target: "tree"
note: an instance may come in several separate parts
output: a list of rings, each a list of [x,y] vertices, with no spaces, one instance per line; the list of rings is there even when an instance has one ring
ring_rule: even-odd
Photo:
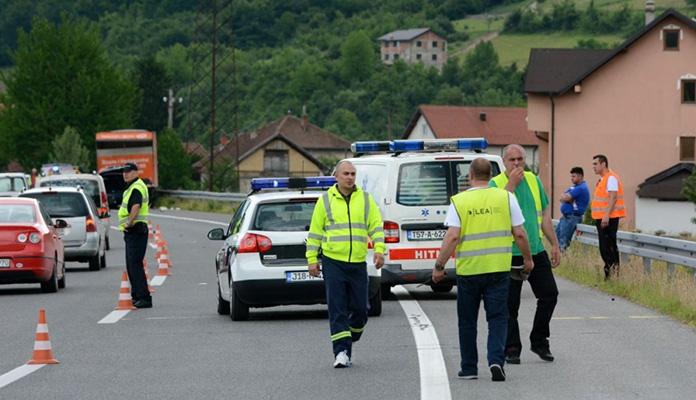
[[[352,112],[342,108],[338,108],[328,117],[325,129],[331,132],[340,134],[350,140],[360,139],[363,134],[363,128],[361,123],[357,116]]]
[[[67,163],[78,167],[83,171],[91,170],[93,166],[89,152],[83,144],[79,134],[74,128],[67,126],[64,130],[62,134],[54,139],[51,144],[51,151],[48,161],[54,163]]]
[[[158,169],[158,176],[160,186],[165,189],[178,189],[192,187],[192,182],[191,177],[192,173],[191,166],[191,160],[185,151],[181,141],[173,130],[166,129],[157,135]]]
[[[172,83],[170,78],[165,69],[164,65],[156,60],[153,56],[147,56],[137,61],[133,75],[133,82],[138,89],[139,95],[139,104],[136,108],[135,115],[136,127],[153,131],[160,132],[166,127],[167,121],[167,105],[162,100],[163,96],[168,96],[168,89],[172,87]]]
[[[376,55],[371,40],[364,31],[355,31],[350,33],[341,47],[341,60],[340,58],[341,73],[344,79],[349,82],[354,81],[363,81],[369,78],[373,72],[376,61]]]
[[[13,56],[16,66],[11,76],[3,75],[6,91],[3,101],[6,108],[0,126],[0,135],[6,136],[8,149],[23,166],[27,167],[47,161],[53,139],[67,126],[74,127],[92,157],[95,146],[95,132],[102,130],[129,127],[132,122],[135,88],[109,62],[100,43],[99,34],[94,27],[84,22],[73,22],[64,17],[61,25],[54,25],[43,19],[34,19],[31,33],[20,32],[18,47]]]

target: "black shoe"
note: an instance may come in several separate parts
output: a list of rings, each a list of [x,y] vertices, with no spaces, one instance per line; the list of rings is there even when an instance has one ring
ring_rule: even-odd
[[[137,308],[152,308],[152,301],[150,300],[146,300],[140,299],[136,301],[132,304]]]
[[[500,382],[501,381],[505,381],[506,378],[505,373],[503,367],[497,364],[493,364],[490,366],[490,370],[492,375],[492,381]]]
[[[505,357],[505,359],[506,363],[511,364],[519,364],[521,363],[520,356],[517,354],[507,354]]]
[[[468,380],[475,380],[478,378],[476,374],[466,374],[462,371],[459,371],[457,376],[459,379]]]
[[[554,357],[550,351],[549,348],[535,347],[531,347],[531,351],[537,354],[542,360],[550,362],[554,361]]]

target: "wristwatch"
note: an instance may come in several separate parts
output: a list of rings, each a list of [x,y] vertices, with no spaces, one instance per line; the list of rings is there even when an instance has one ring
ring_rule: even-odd
[[[445,266],[436,262],[434,267],[435,269],[435,270],[439,271],[443,271],[445,268]]]

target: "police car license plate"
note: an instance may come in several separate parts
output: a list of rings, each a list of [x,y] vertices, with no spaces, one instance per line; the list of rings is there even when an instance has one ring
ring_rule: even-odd
[[[286,271],[286,282],[289,283],[297,282],[314,281],[318,281],[323,280],[323,276],[321,272],[319,277],[315,277],[310,275],[308,271]]]
[[[407,236],[408,240],[440,240],[444,238],[446,230],[407,230]]]
[[[10,259],[2,258],[4,259],[0,259],[0,268],[6,268],[10,267]]]

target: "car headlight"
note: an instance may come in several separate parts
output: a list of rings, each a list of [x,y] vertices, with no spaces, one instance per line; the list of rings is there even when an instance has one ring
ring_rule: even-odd
[[[27,234],[25,233],[21,233],[17,235],[17,241],[21,243],[25,243],[27,240]]]
[[[29,241],[34,244],[36,244],[40,242],[41,240],[41,235],[37,233],[31,233],[29,237]]]

